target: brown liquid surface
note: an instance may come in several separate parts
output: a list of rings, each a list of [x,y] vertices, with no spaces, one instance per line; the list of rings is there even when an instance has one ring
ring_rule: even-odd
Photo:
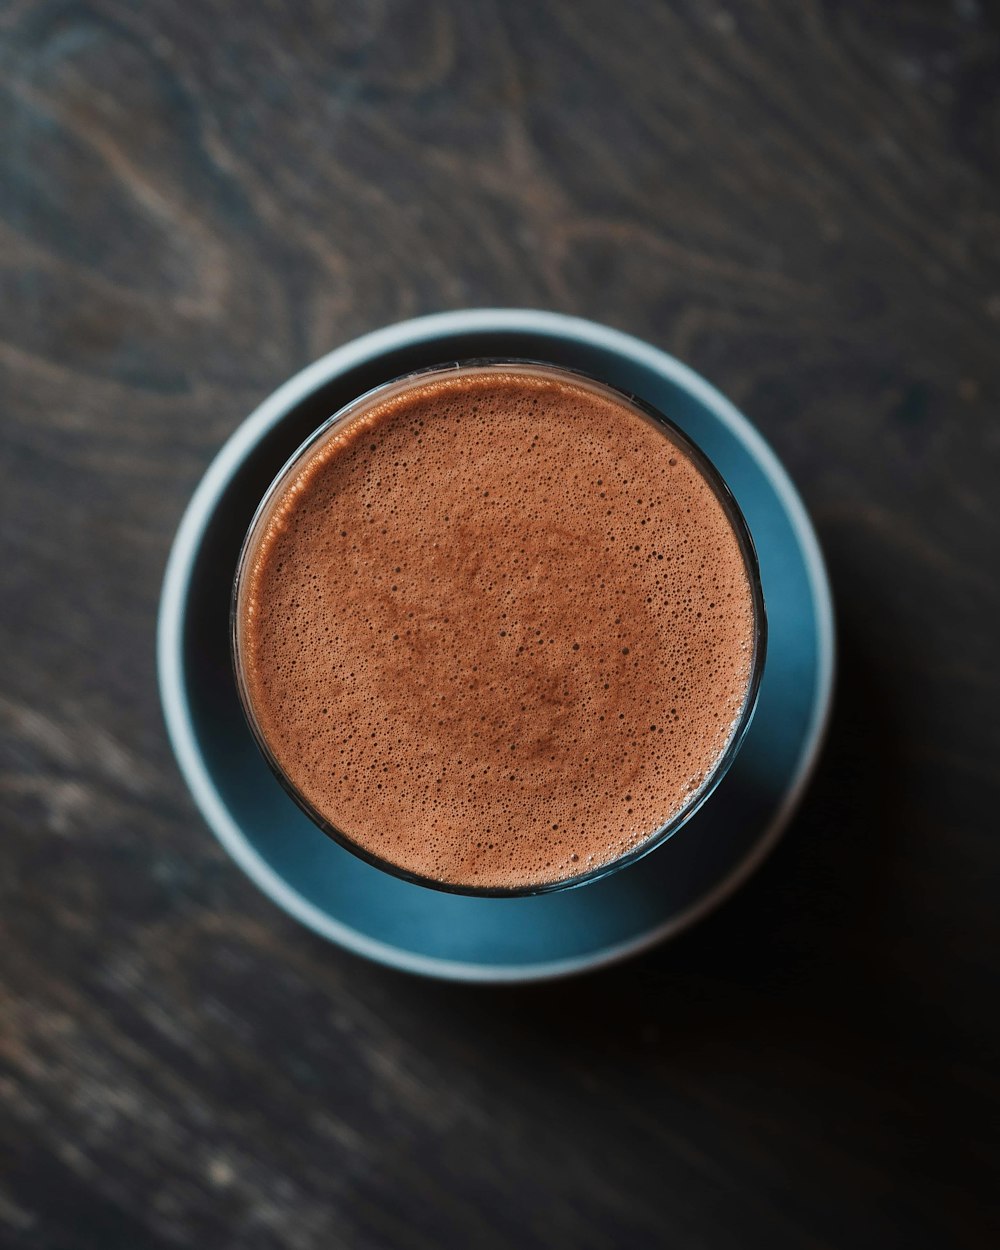
[[[565,379],[495,369],[427,379],[351,419],[313,449],[279,496],[247,562],[239,626],[244,685],[262,736],[294,786],[323,817],[362,849],[413,874],[460,886],[510,888],[558,881],[611,862],[658,831],[695,795],[732,735],[746,698],[753,655],[754,617],[748,577],[736,536],[714,492],[690,459],[656,425],[624,403]]]

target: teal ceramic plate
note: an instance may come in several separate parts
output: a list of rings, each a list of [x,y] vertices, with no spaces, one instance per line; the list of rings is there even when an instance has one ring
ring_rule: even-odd
[[[757,431],[722,395],[684,365],[646,343],[594,323],[534,310],[475,310],[419,318],[364,336],[325,357],[283,385],[238,428],[211,465],[185,513],[169,559],[161,602],[158,643],[159,678],[166,723],[182,773],[205,819],[237,863],[279,905],[325,938],[382,963],[426,975],[478,982],[525,981],[571,974],[619,960],[681,931],[719,905],[765,859],[793,813],[815,763],[829,711],[835,658],[829,585],[813,528],[785,471]],[[484,356],[526,357],[584,370],[642,398],[679,424],[718,466],[740,504],[757,546],[769,625],[768,656],[755,717],[737,759],[713,797],[673,838],[633,866],[580,889],[518,899],[472,898],[438,892],[391,877],[350,854],[313,826],[281,788],[260,756],[242,714],[230,668],[228,620],[232,580],[242,540],[258,502],[282,463],[323,420],[366,389],[410,370],[447,361]]]

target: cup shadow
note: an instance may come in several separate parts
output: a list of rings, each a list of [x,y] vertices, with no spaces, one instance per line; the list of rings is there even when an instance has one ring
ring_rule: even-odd
[[[777,849],[737,895],[693,929],[633,960],[567,980],[504,989],[419,983],[400,976],[396,994],[432,1003],[435,1010],[464,1018],[466,1028],[482,1021],[485,1045],[501,1001],[505,1028],[563,1048],[584,1039],[588,1053],[620,1057],[634,1051],[637,1030],[669,1047],[714,1030],[723,1015],[730,1030],[739,1022],[766,1030],[770,1015],[812,1011],[821,1001],[825,1015],[837,1004],[851,1015],[864,1007],[865,982],[857,968],[870,954],[881,925],[879,901],[903,832],[893,797],[899,787],[891,691],[883,685],[877,662],[847,623],[841,625],[841,663],[831,724],[821,761],[799,811]]]

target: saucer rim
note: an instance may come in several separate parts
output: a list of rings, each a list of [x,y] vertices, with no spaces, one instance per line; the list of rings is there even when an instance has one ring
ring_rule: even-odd
[[[225,442],[202,477],[183,514],[166,564],[157,623],[157,674],[168,737],[183,776],[198,809],[217,839],[253,882],[282,909],[321,936],[353,952],[390,967],[438,979],[479,983],[521,983],[556,979],[604,967],[632,957],[688,929],[716,909],[758,869],[780,840],[814,772],[829,721],[836,665],[832,594],[821,547],[803,502],[781,462],[755,426],[715,387],[678,359],[636,337],[586,319],[543,310],[483,308],[430,314],[369,332],[328,353],[294,375],[257,406]],[[766,828],[747,854],[708,892],[675,915],[638,936],[588,954],[533,964],[490,965],[418,954],[365,935],[303,898],[253,847],[223,801],[200,751],[183,680],[183,620],[193,569],[207,521],[237,468],[260,439],[294,407],[334,378],[385,353],[448,335],[512,331],[568,340],[625,357],[656,372],[683,388],[726,425],[764,472],[784,508],[803,556],[815,615],[817,635],[817,688],[792,780]]]

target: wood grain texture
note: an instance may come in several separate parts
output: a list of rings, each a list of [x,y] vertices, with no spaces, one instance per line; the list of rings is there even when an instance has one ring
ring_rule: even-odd
[[[222,0],[9,0],[0,7],[2,459],[0,597],[0,1245],[27,1250],[513,1247],[967,1247],[996,1245],[997,1081],[998,675],[996,660],[1000,355],[1000,33],[995,5],[878,0],[604,3],[599,0],[448,0],[232,5]],[[502,304],[550,307],[604,320],[668,348],[716,381],[762,427],[802,488],[830,557],[843,637],[836,719],[821,772],[785,844],[741,896],[695,932],[631,965],[560,986],[500,992],[427,984],[369,966],[310,937],[256,893],[200,824],[166,746],[153,678],[154,621],[163,562],[184,504],[215,449],[257,400],[308,360],[360,332],[425,310]]]

